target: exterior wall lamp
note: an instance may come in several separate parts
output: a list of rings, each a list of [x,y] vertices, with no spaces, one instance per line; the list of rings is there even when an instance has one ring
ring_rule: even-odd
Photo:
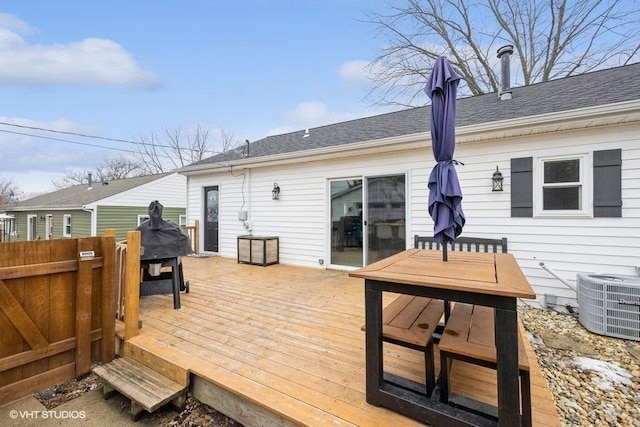
[[[272,196],[272,200],[279,200],[280,188],[276,182],[275,181],[273,185]]]
[[[503,191],[503,179],[504,179],[502,174],[499,170],[497,165],[496,170],[493,174],[492,179],[492,191],[496,192],[499,191]]]

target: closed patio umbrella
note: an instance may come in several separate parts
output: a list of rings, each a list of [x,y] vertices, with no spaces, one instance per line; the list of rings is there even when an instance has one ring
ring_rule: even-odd
[[[433,154],[437,163],[433,169],[428,180],[429,194],[429,212],[434,222],[434,237],[437,242],[443,245],[443,260],[447,262],[447,242],[453,242],[460,234],[465,223],[465,218],[461,207],[462,195],[455,167],[456,162],[453,158],[455,147],[455,124],[457,88],[459,83],[459,78],[445,57],[439,57],[436,61],[430,77],[424,90],[431,99],[431,118],[430,122]]]

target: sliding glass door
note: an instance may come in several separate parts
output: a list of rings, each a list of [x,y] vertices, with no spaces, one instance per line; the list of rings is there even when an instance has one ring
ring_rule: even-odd
[[[330,264],[335,266],[360,267],[399,252],[406,248],[406,181],[405,174],[400,175],[378,176],[330,181],[331,248],[330,255]]]
[[[363,242],[364,238],[363,231],[363,196],[362,179],[348,179],[330,181],[331,249],[330,264],[338,266],[359,267],[363,266]]]
[[[366,263],[370,264],[406,249],[406,195],[405,174],[398,175],[371,177],[366,178],[366,208],[367,240]]]

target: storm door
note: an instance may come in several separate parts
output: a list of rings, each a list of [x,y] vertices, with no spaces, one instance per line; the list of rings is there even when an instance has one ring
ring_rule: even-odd
[[[46,237],[44,237],[48,240],[53,239],[53,235],[54,229],[53,231],[54,223],[54,218],[52,214],[47,214],[45,223]]]
[[[37,239],[37,216],[35,215],[27,215],[27,240],[31,241]]]
[[[219,190],[218,186],[213,186],[204,188],[204,251],[211,252],[219,252]]]

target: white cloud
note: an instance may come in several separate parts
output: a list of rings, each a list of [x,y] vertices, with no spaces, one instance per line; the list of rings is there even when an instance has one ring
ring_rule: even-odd
[[[32,31],[28,24],[13,15],[4,13],[0,13],[0,29],[12,30],[20,34],[28,34],[32,32]]]
[[[20,181],[33,181],[27,177],[33,174],[41,174],[60,173],[69,167],[91,168],[98,164],[105,151],[64,141],[83,141],[83,139],[60,133],[42,131],[34,128],[49,129],[65,132],[72,132],[90,134],[97,134],[97,130],[86,127],[82,127],[63,118],[46,122],[38,122],[30,119],[5,117],[0,116],[0,162],[3,166],[0,171],[0,175],[13,174],[20,174]],[[19,126],[6,125],[2,123],[14,124]],[[15,181],[21,186],[22,182]],[[39,139],[36,135],[43,137]]]
[[[344,63],[338,68],[338,76],[342,79],[350,83],[362,85],[367,85],[371,84],[370,71],[367,67],[371,64],[367,61],[361,60],[352,60]]]
[[[290,110],[285,113],[285,119],[299,123],[316,123],[320,122],[328,116],[327,109],[324,103],[317,101],[312,101],[306,102],[300,104],[292,110]]]
[[[299,104],[294,108],[284,113],[284,124],[275,129],[271,129],[268,133],[270,135],[275,135],[328,124],[347,120],[354,117],[353,114],[345,114],[331,113],[323,102],[317,101],[308,101]]]
[[[303,102],[283,113],[283,125],[268,130],[267,135],[276,135],[331,124],[342,122],[376,114],[376,110],[369,107],[359,108],[355,110],[351,104],[344,106],[341,99],[333,99],[329,105],[319,100]],[[340,80],[348,84],[342,90],[349,91],[359,91],[370,86],[372,81],[369,61],[359,60],[351,60],[345,62],[338,67],[337,74]],[[348,112],[340,111],[349,108]]]
[[[63,173],[46,172],[38,171],[26,171],[13,174],[8,176],[17,186],[20,192],[19,199],[24,200],[33,197],[37,195],[54,191],[55,189],[52,183],[53,180],[60,180],[64,177]]]
[[[97,86],[150,87],[158,83],[157,78],[150,72],[140,67],[130,53],[117,43],[109,39],[90,38],[66,44],[53,44],[45,45],[29,44],[18,32],[28,32],[28,26],[10,15],[0,15],[0,83],[31,85]]]
[[[298,104],[295,108],[284,112],[284,124],[278,127],[270,129],[266,135],[276,135],[321,126],[347,121],[376,114],[376,111],[369,109],[352,110],[348,112],[331,112],[325,103],[318,101],[309,101]]]

